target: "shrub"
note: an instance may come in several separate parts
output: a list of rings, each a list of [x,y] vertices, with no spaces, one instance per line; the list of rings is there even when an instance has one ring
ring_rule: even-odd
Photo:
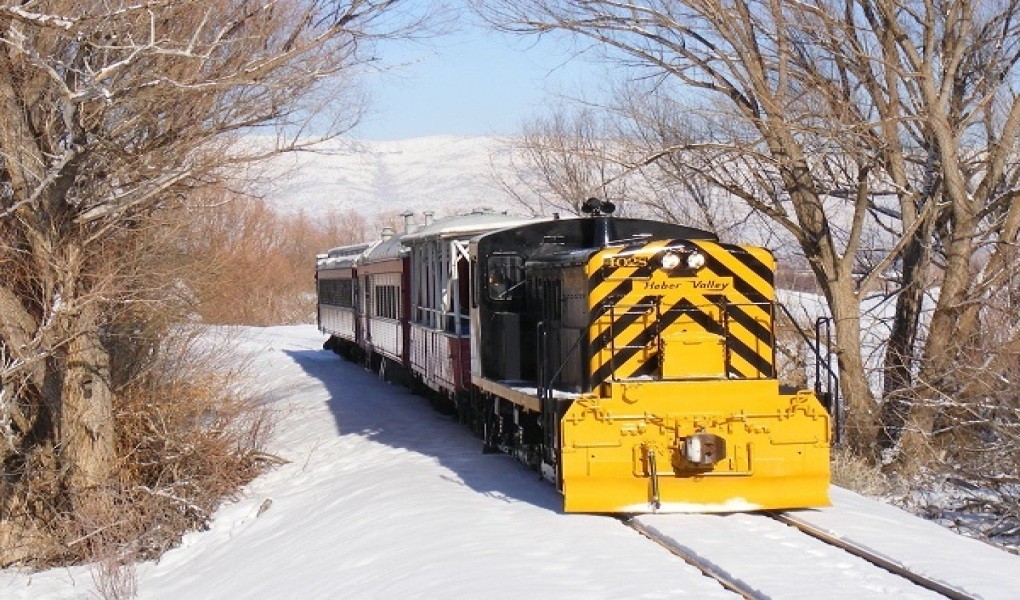
[[[831,475],[833,484],[859,493],[866,496],[876,497],[888,494],[892,488],[892,483],[886,475],[882,473],[880,466],[856,454],[847,447],[833,447],[831,454]]]
[[[43,447],[29,454],[19,466],[19,485],[9,485],[6,512],[0,522],[7,526],[7,541],[21,541],[0,551],[0,564],[24,564],[39,568],[60,564],[94,562],[98,587],[105,597],[131,597],[132,578],[124,573],[136,559],[154,559],[178,543],[183,533],[207,527],[213,511],[276,459],[262,450],[272,426],[272,414],[258,395],[243,385],[247,373],[244,365],[229,355],[228,344],[215,345],[191,332],[179,331],[161,342],[143,368],[117,389],[115,398],[116,466],[106,487],[88,491],[90,501],[70,507],[64,499],[56,471],[45,466],[53,457]]]

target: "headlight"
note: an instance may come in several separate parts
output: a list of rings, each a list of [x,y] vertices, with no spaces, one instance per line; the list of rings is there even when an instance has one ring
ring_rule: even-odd
[[[680,255],[674,252],[666,252],[661,256],[660,263],[661,267],[666,270],[671,270],[680,265],[681,261]]]
[[[692,269],[700,269],[705,265],[706,261],[705,255],[699,252],[695,251],[688,255],[686,262],[687,266]]]

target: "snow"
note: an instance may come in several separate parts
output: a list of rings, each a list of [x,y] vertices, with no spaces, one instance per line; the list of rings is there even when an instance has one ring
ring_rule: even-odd
[[[507,140],[492,136],[461,136],[441,135],[393,141],[364,141],[340,140],[320,145],[315,153],[288,154],[274,159],[267,178],[275,184],[266,193],[283,212],[304,210],[313,214],[335,211],[352,211],[367,217],[389,212],[433,210],[440,214],[482,208],[505,209],[513,207],[506,194],[499,189],[498,179],[509,172],[512,150]]]
[[[270,451],[292,461],[250,484],[243,500],[220,509],[209,531],[190,534],[159,562],[139,566],[139,598],[345,598],[452,597],[518,598],[525,596],[572,598],[727,598],[721,586],[611,517],[560,514],[560,499],[553,488],[507,456],[481,454],[480,443],[456,423],[433,412],[424,401],[321,349],[323,338],[312,326],[250,329],[244,347],[261,354],[256,367],[285,415]],[[0,575],[0,598],[88,598],[93,583],[87,569],[77,567],[30,575],[7,572]],[[260,517],[256,514],[268,498],[273,503]]]
[[[612,517],[563,514],[554,488],[507,456],[481,454],[479,442],[457,423],[432,411],[424,400],[320,349],[324,338],[311,326],[229,330],[242,338],[241,349],[255,354],[257,376],[283,415],[269,450],[291,461],[250,483],[241,499],[219,509],[208,531],[188,534],[179,548],[137,568],[139,599],[221,598],[521,598],[733,598],[719,584]],[[669,535],[728,570],[738,571],[775,598],[811,598],[836,594],[912,598],[930,597],[926,591],[868,568],[862,561],[796,535],[793,529],[760,515],[669,515],[683,521]],[[905,512],[836,490],[834,509],[796,513],[842,535],[859,536],[867,545],[965,584],[969,594],[1002,599],[1016,592],[1008,577],[1019,571],[1020,559],[921,521]],[[0,572],[0,598],[95,598],[91,572],[86,566],[31,574],[9,570]],[[650,526],[666,527],[660,515],[644,517]]]
[[[904,511],[896,507],[876,502],[847,490],[834,487],[829,491],[834,507],[825,510],[799,511],[791,514],[797,519],[838,538],[847,539],[919,574],[939,581],[972,597],[990,599],[1014,599],[1020,596],[1020,558],[977,540],[956,534],[932,522],[919,518],[903,519]]]
[[[879,597],[920,599],[941,597],[892,574],[869,566],[864,560],[827,545],[767,516],[759,514],[716,515],[712,514],[674,515],[643,515],[636,518],[646,529],[666,538],[689,554],[712,564],[716,570],[735,578],[745,587],[765,597],[778,598],[819,598],[822,590],[827,600]]]

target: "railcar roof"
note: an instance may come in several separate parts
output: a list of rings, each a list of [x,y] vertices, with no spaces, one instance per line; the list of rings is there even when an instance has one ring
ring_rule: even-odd
[[[377,242],[372,241],[370,242],[365,242],[336,247],[331,249],[327,252],[327,256],[331,258],[353,255],[359,255]]]
[[[404,236],[395,236],[389,239],[384,240],[362,254],[360,262],[366,264],[392,260],[400,257],[405,250],[403,243]]]
[[[493,211],[475,211],[470,213],[439,219],[434,222],[400,238],[405,243],[431,238],[469,237],[480,233],[532,223],[545,218],[535,217],[517,216]]]
[[[321,270],[337,268],[348,268],[352,266],[364,255],[377,245],[379,241],[361,243],[336,247],[329,250],[325,258],[317,260],[317,269]]]

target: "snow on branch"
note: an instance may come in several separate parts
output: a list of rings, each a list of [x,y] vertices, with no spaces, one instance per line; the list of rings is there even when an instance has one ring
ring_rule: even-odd
[[[54,27],[69,31],[75,26],[76,22],[75,20],[60,16],[28,11],[19,6],[4,5],[0,5],[0,15],[7,16],[23,23],[34,25],[41,27]]]
[[[40,182],[31,195],[15,203],[10,207],[0,213],[0,219],[6,218],[12,215],[21,208],[35,203],[64,172],[64,170],[80,153],[80,148],[73,146],[66,149],[62,155],[47,169],[47,174],[44,180]]]

